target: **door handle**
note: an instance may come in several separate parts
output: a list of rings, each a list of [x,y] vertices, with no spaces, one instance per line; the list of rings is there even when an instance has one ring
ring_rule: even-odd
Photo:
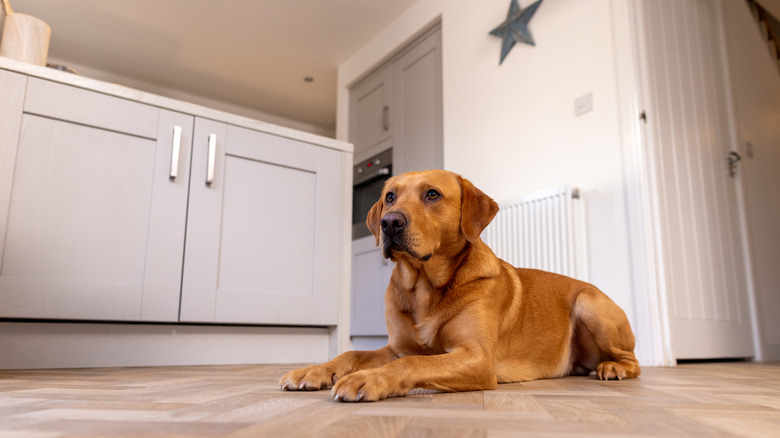
[[[178,176],[179,158],[180,154],[181,140],[182,128],[179,126],[174,126],[172,143],[171,162],[169,177],[172,181]]]
[[[215,166],[216,150],[216,142],[217,134],[209,134],[208,141],[207,174],[205,184],[209,186],[211,185],[214,179]]]
[[[389,106],[383,106],[383,119],[382,121],[383,125],[383,129],[386,131],[390,129],[390,110]]]
[[[742,159],[740,154],[736,152],[732,151],[728,157],[728,169],[730,177],[735,177],[737,173],[738,164]]]

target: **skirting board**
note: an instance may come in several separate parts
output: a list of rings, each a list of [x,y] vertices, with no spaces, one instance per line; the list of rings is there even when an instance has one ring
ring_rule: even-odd
[[[0,322],[0,369],[82,368],[87,367],[171,366],[192,365],[303,363],[323,362],[328,360],[330,331],[326,328],[223,326],[188,325],[157,325],[26,322]]]

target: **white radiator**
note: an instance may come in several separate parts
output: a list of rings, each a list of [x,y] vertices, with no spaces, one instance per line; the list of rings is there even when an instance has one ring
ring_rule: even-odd
[[[507,203],[499,203],[500,209],[497,215],[481,235],[482,239],[494,252],[500,258],[517,267],[541,269],[588,281],[587,254],[585,235],[585,226],[584,203],[580,190],[569,186],[561,186],[533,193]]]

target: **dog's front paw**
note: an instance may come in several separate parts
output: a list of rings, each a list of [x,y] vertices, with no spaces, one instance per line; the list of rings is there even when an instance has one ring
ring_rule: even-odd
[[[624,365],[620,363],[612,361],[607,361],[599,364],[596,371],[596,375],[599,380],[623,380],[630,377],[634,377]]]
[[[331,393],[335,400],[347,402],[370,401],[378,401],[399,394],[398,388],[395,388],[390,379],[382,373],[375,370],[364,370],[348,375],[341,379],[334,385]]]
[[[331,371],[326,365],[318,365],[291,371],[280,380],[281,389],[288,390],[318,390],[330,387],[335,383],[336,376],[335,372]]]

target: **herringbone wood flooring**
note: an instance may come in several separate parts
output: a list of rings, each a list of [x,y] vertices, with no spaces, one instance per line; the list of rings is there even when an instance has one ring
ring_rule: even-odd
[[[495,391],[419,395],[366,404],[348,404],[331,401],[328,391],[310,392],[285,392],[278,389],[278,379],[292,367],[275,365],[92,369],[74,370],[0,371],[0,437],[183,436],[271,437],[281,436],[396,437],[439,436],[493,437],[524,436],[566,437],[667,436],[780,437],[780,364],[720,363],[685,365],[674,368],[645,368],[639,380],[601,382],[587,376],[502,385]]]

